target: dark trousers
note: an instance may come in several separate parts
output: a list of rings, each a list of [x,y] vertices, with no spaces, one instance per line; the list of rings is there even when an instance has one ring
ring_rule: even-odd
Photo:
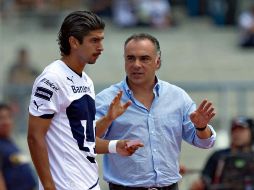
[[[112,190],[178,190],[178,184],[176,183],[173,184],[168,186],[162,187],[148,187],[150,188],[146,187],[131,187],[125,186],[109,183],[109,189]]]

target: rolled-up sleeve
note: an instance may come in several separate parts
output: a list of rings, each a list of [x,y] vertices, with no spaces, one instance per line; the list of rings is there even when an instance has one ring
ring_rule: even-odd
[[[207,126],[211,129],[212,135],[210,138],[204,139],[200,139],[195,132],[195,136],[193,144],[198,147],[207,149],[213,147],[213,146],[215,143],[216,137],[216,133],[212,126],[210,125]]]

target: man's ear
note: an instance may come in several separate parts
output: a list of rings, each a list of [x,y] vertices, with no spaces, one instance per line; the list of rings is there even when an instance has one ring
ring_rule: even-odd
[[[156,61],[156,69],[158,70],[161,66],[161,57],[159,55]]]
[[[78,45],[79,47],[79,42],[75,37],[71,36],[69,38],[69,43],[71,48],[73,49],[77,49]]]

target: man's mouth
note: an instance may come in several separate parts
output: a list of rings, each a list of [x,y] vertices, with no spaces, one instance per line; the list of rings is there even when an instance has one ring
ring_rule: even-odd
[[[102,54],[100,53],[96,53],[94,54],[93,55],[93,56],[97,57]]]
[[[139,76],[139,75],[143,75],[143,73],[139,72],[133,72],[132,75]]]

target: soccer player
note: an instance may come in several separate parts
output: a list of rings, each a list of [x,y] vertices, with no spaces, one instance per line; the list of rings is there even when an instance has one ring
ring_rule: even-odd
[[[93,83],[89,77],[83,70],[87,64],[94,64],[103,50],[102,42],[104,37],[104,22],[96,15],[90,12],[84,11],[77,11],[69,14],[63,21],[58,37],[58,41],[62,57],[55,61],[45,68],[41,75],[35,80],[32,92],[29,108],[29,118],[28,143],[32,159],[39,176],[39,189],[50,190],[89,190],[87,189],[99,190],[98,180],[98,167],[95,158],[96,153],[118,153],[125,156],[131,155],[142,143],[129,149],[127,145],[128,140],[112,141],[103,140],[95,137],[95,95]],[[112,102],[107,114],[97,121],[98,126],[108,125],[114,119],[126,110],[130,103],[121,104],[120,100],[123,93],[119,92]]]

